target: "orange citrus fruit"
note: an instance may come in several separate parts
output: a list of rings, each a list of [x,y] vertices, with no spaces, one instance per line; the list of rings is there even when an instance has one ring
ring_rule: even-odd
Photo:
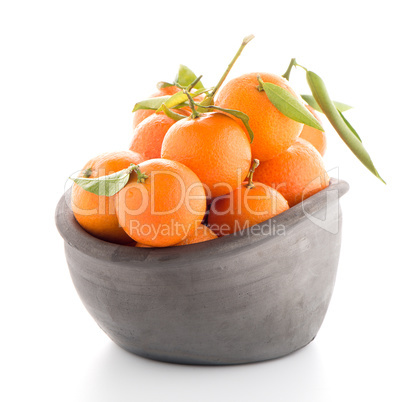
[[[81,226],[88,232],[94,236],[103,240],[115,243],[127,244],[133,241],[119,225],[115,212],[114,197],[99,196],[85,190],[78,185],[74,183],[72,189],[71,205],[75,217]],[[138,164],[143,161],[143,157],[136,153],[129,151],[122,151],[118,152],[106,152],[90,160],[84,167],[78,177],[96,178],[117,172],[130,166],[130,164]]]
[[[165,137],[162,144],[162,158],[178,161],[184,164],[194,171],[206,187],[207,198],[216,197],[228,193],[238,186],[245,178],[249,169],[251,160],[251,151],[249,138],[237,122],[225,114],[213,112],[202,114],[195,118],[188,117],[179,121],[170,128]]]
[[[261,161],[266,161],[280,154],[292,145],[301,132],[303,126],[304,125],[291,119],[284,115],[275,108],[268,98],[264,91],[259,89],[259,83],[257,79],[258,74],[264,82],[269,82],[284,88],[297,98],[296,94],[290,87],[287,80],[277,75],[265,73],[250,73],[241,76],[230,81],[221,89],[216,98],[215,104],[220,107],[242,111],[249,116],[249,124],[254,134],[254,139],[251,145],[253,158],[257,158]]]
[[[137,243],[136,242],[135,247],[142,248],[152,248],[154,247],[141,243]]]
[[[134,171],[127,185],[115,197],[116,211],[119,223],[130,237],[140,243],[155,247],[167,247],[178,243],[194,232],[203,219],[206,209],[206,201],[205,192],[202,184],[194,172],[181,163],[164,159],[152,159],[139,164],[140,173],[147,176],[142,182],[138,182],[138,174]]]
[[[272,187],[278,191],[285,197],[289,204],[289,206],[293,206],[321,190],[325,188],[329,185],[329,178],[326,172],[322,158],[318,151],[308,142],[300,138],[284,152],[276,157],[260,164],[254,175],[255,180]]]
[[[175,246],[181,246],[185,245],[198,243],[207,241],[215,239],[218,237],[213,231],[206,226],[202,224],[197,227],[197,228],[195,232],[187,237],[182,241],[174,245]],[[151,248],[151,246],[146,245],[142,243],[138,243],[137,242],[136,247],[143,248]]]
[[[299,137],[305,140],[312,144],[318,151],[323,157],[326,150],[327,144],[326,133],[314,128],[306,125],[305,124]],[[315,117],[320,123],[322,126],[322,123],[317,112],[309,105],[305,105],[309,110]]]
[[[209,226],[217,235],[221,236],[245,230],[256,224],[263,222],[290,208],[287,201],[280,193],[266,185],[256,182],[253,183],[254,187],[248,188],[246,181],[231,193],[217,198],[213,200],[209,214],[208,221]]]
[[[137,125],[147,118],[149,116],[155,113],[155,110],[141,109],[134,112],[133,123],[133,129],[135,129]],[[172,95],[180,91],[181,89],[175,86],[170,86],[164,88],[158,89],[158,91],[150,95],[149,98],[161,97],[162,96]]]
[[[175,246],[179,246],[198,243],[207,241],[212,240],[217,238],[217,235],[207,226],[202,224],[196,229],[195,233],[192,234],[187,237],[182,241],[177,244],[175,244]]]
[[[163,113],[154,113],[138,124],[134,130],[132,139],[129,148],[131,151],[139,153],[144,156],[145,160],[157,158],[161,158],[161,149],[163,140],[167,132],[172,125],[177,122]],[[180,109],[175,112],[185,115],[190,115],[187,111]]]

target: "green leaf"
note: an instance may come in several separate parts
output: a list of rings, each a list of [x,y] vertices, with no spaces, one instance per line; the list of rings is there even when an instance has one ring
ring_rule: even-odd
[[[171,95],[162,96],[160,97],[150,98],[136,103],[132,111],[133,112],[141,109],[148,110],[155,110],[159,112],[162,111],[162,104],[164,104],[169,108],[178,108],[189,105],[187,103],[188,97],[181,91]],[[210,91],[210,88],[206,89],[204,88],[190,93],[193,98],[199,95]]]
[[[197,77],[193,71],[186,66],[181,64],[179,67],[179,70],[174,81],[175,84],[179,84],[179,86],[184,87],[186,87],[190,85]],[[195,86],[194,88],[199,89],[204,89],[204,87],[200,80]]]
[[[120,171],[109,175],[96,178],[87,178],[83,177],[75,178],[70,177],[74,182],[85,190],[94,194],[101,196],[113,196],[123,188],[127,183],[133,170],[135,171],[136,165],[131,164],[129,168]]]
[[[173,86],[175,85],[167,82],[161,81],[159,82],[158,82],[156,86],[157,86],[158,89],[161,89]]]
[[[349,128],[353,133],[359,140],[361,143],[362,141],[360,137],[356,131],[346,118],[344,116],[342,112],[338,109],[338,111],[340,115]]]
[[[240,111],[236,110],[223,108],[213,105],[203,105],[202,107],[206,109],[209,109],[221,111],[229,114],[241,120],[246,128],[250,138],[250,143],[252,143],[254,138],[254,134],[250,126],[249,125],[249,119],[248,115]]]
[[[320,107],[312,95],[301,95],[302,98],[314,109],[322,113],[322,111]],[[335,106],[338,110],[340,112],[344,112],[353,108],[350,106],[340,102],[334,101],[333,102]]]
[[[264,90],[272,104],[283,114],[291,119],[322,131],[324,130],[319,122],[305,106],[302,102],[285,89],[272,83],[265,83],[261,82]]]
[[[184,92],[180,91],[168,97],[168,99],[164,102],[163,103],[169,109],[179,105],[187,101],[188,100],[187,96]],[[161,104],[157,110],[158,112],[163,110],[162,109],[162,104]]]
[[[161,105],[167,101],[171,97],[170,95],[166,95],[166,96],[151,98],[136,103],[132,111],[133,112],[134,112],[141,109],[150,110],[155,110],[159,109]]]
[[[386,182],[381,177],[375,167],[368,153],[354,131],[350,128],[350,124],[347,124],[331,99],[323,81],[318,75],[311,71],[306,70],[306,77],[314,98],[323,112],[342,139],[359,160],[360,160],[365,167],[384,183]]]
[[[186,118],[186,116],[180,114],[173,111],[168,108],[167,108],[165,104],[162,104],[161,108],[164,113],[170,118],[176,121],[178,121],[182,119]]]
[[[158,107],[157,112],[163,111],[162,110],[162,104],[164,103],[167,108],[172,109],[170,108],[175,108],[183,106],[188,100],[187,96],[184,92],[180,91],[172,95],[164,102]],[[193,92],[190,93],[191,97],[193,98],[209,90],[205,89],[200,89],[199,91]]]

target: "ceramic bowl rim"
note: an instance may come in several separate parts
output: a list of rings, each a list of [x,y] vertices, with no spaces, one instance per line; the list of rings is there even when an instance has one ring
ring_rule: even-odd
[[[174,261],[176,266],[181,262],[187,262],[194,260],[213,258],[218,258],[228,253],[233,253],[244,247],[252,248],[263,242],[271,241],[279,236],[276,234],[261,234],[256,230],[251,233],[243,234],[232,234],[210,241],[178,247],[154,248],[140,248],[107,242],[93,236],[84,230],[76,220],[70,206],[71,188],[63,194],[57,205],[55,217],[57,229],[66,242],[72,247],[97,259],[111,259],[114,255],[116,263],[120,261],[132,261],[137,265],[149,266],[153,262]],[[329,186],[303,201],[271,219],[275,219],[275,225],[284,225],[287,231],[307,218],[306,213],[312,215],[324,207],[327,202],[327,194],[331,191],[337,191],[337,199],[341,198],[349,189],[349,184],[342,180],[331,178]],[[268,220],[254,226],[260,226],[267,224]]]

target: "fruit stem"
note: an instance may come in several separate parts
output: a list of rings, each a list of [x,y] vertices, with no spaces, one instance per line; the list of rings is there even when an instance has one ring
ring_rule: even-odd
[[[194,88],[201,79],[203,76],[201,75],[195,79],[187,88],[186,90],[189,92]]]
[[[148,177],[146,174],[141,172],[139,165],[130,164],[129,168],[128,169],[130,173],[133,171],[137,174],[137,182],[140,183],[144,183],[145,181]]]
[[[284,78],[288,80],[289,80],[291,71],[293,67],[297,65],[296,60],[295,58],[292,58],[288,67],[286,71],[282,76]]]
[[[85,170],[84,171],[82,176],[85,178],[89,178],[90,177],[92,173],[92,169],[91,168],[89,168]]]
[[[258,167],[260,163],[258,159],[254,159],[253,162],[252,166],[249,171],[247,176],[248,180],[248,184],[247,182],[246,188],[253,188],[255,187],[253,181],[253,175],[254,173],[256,168]]]
[[[184,116],[175,112],[174,112],[167,107],[165,103],[164,102],[161,106],[162,111],[166,114],[165,115],[172,119],[176,121],[178,121],[186,117],[187,116]]]
[[[199,117],[200,113],[198,113],[195,107],[195,104],[193,99],[187,90],[183,90],[183,92],[187,95],[190,107],[192,111],[191,118],[194,119],[198,117]]]
[[[263,83],[264,85],[264,83],[261,78],[259,74],[257,75],[257,79],[259,83],[258,90],[261,91],[259,92],[264,91]]]
[[[201,104],[207,106],[212,105],[213,103],[213,99],[215,95],[225,80],[227,76],[232,68],[234,64],[242,52],[244,48],[254,37],[254,35],[248,35],[243,39],[242,43],[237,52],[220,79],[218,83],[214,88],[205,98]]]

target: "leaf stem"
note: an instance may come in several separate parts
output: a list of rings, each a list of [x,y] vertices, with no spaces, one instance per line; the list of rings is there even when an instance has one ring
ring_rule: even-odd
[[[128,171],[130,174],[133,170],[137,175],[137,182],[140,183],[144,183],[145,181],[148,177],[146,174],[141,172],[139,165],[137,165],[131,164],[128,169]]]
[[[248,180],[248,182],[246,186],[246,188],[254,188],[255,186],[253,182],[253,175],[255,171],[255,170],[259,165],[260,163],[258,159],[254,159],[253,162],[252,166],[249,171],[247,176]]]
[[[195,107],[195,104],[193,99],[190,94],[187,90],[183,90],[183,92],[187,95],[190,107],[192,111],[191,118],[194,119],[198,117],[199,117],[200,113],[198,113]]]
[[[288,80],[289,81],[290,74],[293,67],[297,65],[296,60],[295,58],[292,58],[288,67],[286,71],[282,76],[284,78]]]
[[[309,71],[307,68],[299,64],[295,61],[294,66],[299,67],[303,69],[307,72]]]
[[[195,79],[187,88],[186,90],[189,92],[191,92],[191,91],[197,84],[201,79],[204,76],[202,75],[201,75]]]
[[[211,93],[207,95],[203,102],[200,103],[207,106],[212,104],[213,103],[213,99],[216,93],[219,89],[225,80],[230,71],[246,45],[254,38],[254,35],[248,35],[243,39],[242,43],[234,57],[229,64],[227,68],[217,84],[211,92]]]

